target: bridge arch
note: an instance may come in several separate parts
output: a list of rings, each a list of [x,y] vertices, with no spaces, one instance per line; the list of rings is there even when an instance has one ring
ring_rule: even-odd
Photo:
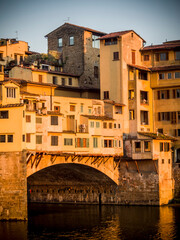
[[[62,164],[66,164],[70,163],[83,165],[97,170],[104,174],[108,177],[115,183],[118,185],[119,177],[118,165],[119,164],[114,161],[114,157],[110,156],[92,156],[72,155],[67,155],[47,154],[38,153],[34,154],[29,154],[27,158],[27,177],[31,176],[32,174],[36,173],[41,170],[47,168],[51,166]]]

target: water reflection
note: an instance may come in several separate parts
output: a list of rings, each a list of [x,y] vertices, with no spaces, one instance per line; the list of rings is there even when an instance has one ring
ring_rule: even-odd
[[[20,222],[4,222],[0,223],[0,239],[7,240],[20,240],[57,239],[71,239],[75,240],[81,239],[106,240],[145,239],[154,239],[152,240],[160,239],[164,240],[173,239],[180,239],[180,234],[178,228],[178,224],[180,221],[180,216],[179,207],[147,207],[125,206],[101,206],[103,207],[88,205],[81,205],[39,204],[31,204],[29,208],[29,219],[28,223]]]

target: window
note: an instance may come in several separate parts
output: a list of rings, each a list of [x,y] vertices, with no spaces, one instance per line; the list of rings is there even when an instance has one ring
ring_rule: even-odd
[[[144,61],[149,61],[149,55],[144,55]]]
[[[169,99],[170,96],[169,91],[170,90],[160,90],[162,91],[157,91],[157,99]]]
[[[105,45],[116,45],[117,43],[117,38],[114,38],[110,39],[105,39]]]
[[[180,78],[180,72],[175,72],[175,76],[176,80],[178,78]]]
[[[114,128],[116,129],[116,125],[117,126],[115,122],[114,124]]]
[[[165,74],[163,73],[159,73],[159,79],[161,80],[165,79]]]
[[[94,48],[98,48],[99,50],[100,46],[100,40],[97,40],[99,37],[100,36],[92,35],[92,47]]]
[[[104,99],[109,99],[109,91],[104,91]]]
[[[92,108],[88,108],[88,114],[91,114],[92,112]]]
[[[132,51],[132,64],[135,64],[136,63],[135,59],[136,61],[135,56],[135,51]]]
[[[81,114],[83,111],[83,104],[81,104],[80,108]]]
[[[26,136],[26,142],[29,143],[31,142],[31,137],[30,133],[27,133]]]
[[[26,115],[26,122],[31,122],[31,115]]]
[[[100,122],[96,122],[96,128],[100,128]]]
[[[170,121],[170,112],[158,112],[158,121]]]
[[[129,90],[129,99],[132,99],[130,100],[134,99],[134,90]]]
[[[59,38],[58,41],[58,47],[62,47],[63,46],[63,42],[62,38]]]
[[[160,61],[164,61],[168,60],[168,53],[160,53]]]
[[[172,79],[172,73],[168,73],[168,79]]]
[[[71,138],[64,138],[64,145],[67,146],[72,146],[73,144],[73,139]]]
[[[119,52],[113,52],[113,60],[119,60]]]
[[[75,111],[75,105],[70,105],[70,111]]]
[[[7,136],[8,138],[8,142],[13,142],[13,135],[9,135]]]
[[[177,137],[180,137],[180,129],[175,129],[175,134],[173,134]]]
[[[16,98],[16,89],[14,88],[7,87],[6,90],[7,94],[7,98]]]
[[[94,122],[92,121],[90,121],[90,127],[93,128],[94,128]]]
[[[58,136],[51,136],[51,146],[58,146]]]
[[[36,144],[42,144],[42,135],[36,135]]]
[[[180,51],[176,51],[175,54],[175,60],[180,60]]]
[[[108,139],[104,140],[104,148],[112,148],[113,146],[113,140],[108,140],[110,139],[106,140]]]
[[[57,77],[55,76],[53,76],[53,84],[58,84]]]
[[[134,120],[135,119],[134,114],[134,110],[129,110],[129,120]]]
[[[141,142],[135,142],[135,152],[141,152]]]
[[[162,164],[164,164],[164,159],[162,159]]]
[[[122,106],[115,106],[115,114],[122,114]]]
[[[6,135],[0,135],[0,143],[5,143],[6,141]]]
[[[164,146],[162,142],[160,142],[160,151],[161,153],[164,149]]]
[[[148,104],[148,92],[146,91],[140,91],[140,100],[141,104]]]
[[[168,52],[164,53],[156,53],[155,56],[155,61],[164,61],[168,60]]]
[[[176,124],[176,120],[177,122],[176,118],[177,114],[176,112],[171,112],[171,124]]]
[[[25,142],[25,135],[23,133],[22,137],[22,141]]]
[[[139,71],[139,72],[138,76],[140,80],[148,80],[148,75],[146,71]]]
[[[98,148],[98,138],[94,137],[93,138],[93,148]]]
[[[103,122],[103,128],[107,128],[107,122]]]
[[[170,144],[167,142],[165,142],[164,145],[164,152],[169,152],[170,150]]]
[[[36,123],[41,124],[42,122],[42,118],[36,118]]]
[[[98,78],[99,74],[99,71],[98,66],[94,66],[94,77],[97,78]]]
[[[68,80],[68,84],[71,85],[72,85],[72,78],[69,78]]]
[[[148,111],[140,111],[141,123],[141,125],[148,125]]]
[[[118,126],[119,130],[121,127],[121,125],[119,123]]]
[[[54,106],[54,111],[59,113],[60,111],[60,106]]]
[[[121,147],[121,141],[119,139],[119,147]]]
[[[43,81],[43,76],[41,75],[39,75],[39,82],[42,83]]]
[[[172,163],[171,162],[169,158],[168,160],[168,164]]]
[[[3,53],[0,53],[0,61],[4,60],[3,59]]]
[[[70,36],[69,39],[69,44],[70,46],[74,45],[74,36]]]
[[[58,125],[58,116],[51,116],[51,125]]]
[[[8,119],[9,115],[9,112],[7,111],[0,111],[0,119]]]
[[[159,129],[158,128],[158,133],[164,134],[163,133],[163,128]]]
[[[62,84],[61,82],[62,86],[65,86],[65,78],[61,78]]]
[[[144,141],[144,151],[146,152],[150,152],[151,148],[151,142],[149,141]]]
[[[76,141],[76,147],[89,147],[89,139],[87,138],[77,138]]]
[[[109,129],[112,129],[112,123],[109,123]]]
[[[173,89],[173,98],[180,98],[180,89]]]

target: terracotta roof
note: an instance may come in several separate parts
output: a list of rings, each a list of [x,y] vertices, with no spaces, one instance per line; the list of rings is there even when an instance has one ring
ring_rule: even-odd
[[[4,108],[15,107],[21,107],[25,105],[22,103],[18,103],[16,104],[10,104],[4,105],[0,105],[0,108]]]
[[[139,35],[134,31],[132,30],[125,30],[127,31],[123,31],[110,33],[106,35],[99,38],[99,40],[107,39],[112,38],[116,38],[124,35],[128,33],[132,32],[136,34],[137,34],[137,36],[139,36],[143,41],[146,42],[142,37],[140,37],[140,35]]]
[[[50,34],[64,26],[67,25],[74,27],[80,28],[80,29],[94,33],[98,34],[99,35],[104,35],[107,33],[102,32],[89,28],[85,27],[72,24],[68,23],[64,23],[64,24],[52,31],[46,35],[44,36],[47,37],[50,35]]]
[[[141,49],[141,51],[156,50],[176,49],[176,48],[179,49],[180,47],[180,41],[172,41],[158,45],[154,45],[146,46]]]
[[[35,72],[41,72],[53,74],[58,75],[69,76],[74,77],[78,77],[81,75],[70,74],[72,73],[67,73],[63,72],[55,71],[50,70],[50,71],[42,69],[38,69],[30,67],[24,66],[17,65],[19,66],[15,66],[17,67],[25,69],[28,69]]]
[[[105,116],[100,116],[86,115],[82,115],[81,116],[89,118],[87,119],[101,120],[108,120],[106,121],[111,120],[111,121],[115,119]]]
[[[56,88],[57,86],[57,85],[49,83],[45,83],[35,82],[28,80],[19,79],[13,78],[5,78],[8,79],[13,80],[21,85],[31,84],[35,85],[46,86],[50,86]]]
[[[146,67],[132,64],[128,64],[128,66],[133,67],[137,69],[143,70],[146,71],[150,71],[150,69]]]
[[[20,84],[15,81],[15,80],[7,78],[3,78],[6,79],[4,81],[0,81],[0,85],[3,85],[10,82],[10,83],[14,83],[15,85],[20,86]]]
[[[138,132],[138,134],[149,137],[153,139],[160,140],[169,140],[176,141],[177,139],[173,137],[159,133],[157,134],[158,133],[143,132]]]
[[[41,96],[38,94],[32,93],[24,91],[20,91],[20,94],[23,95],[37,96]]]
[[[167,66],[155,67],[149,69],[152,71],[165,71],[168,70],[166,71],[173,70],[180,70],[180,65],[175,65],[173,66],[172,64],[171,66]]]

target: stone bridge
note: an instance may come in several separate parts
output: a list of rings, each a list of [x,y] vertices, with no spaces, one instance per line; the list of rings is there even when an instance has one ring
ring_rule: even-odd
[[[95,155],[85,154],[71,154],[59,152],[28,152],[26,161],[27,163],[27,177],[29,177],[33,174],[36,173],[41,170],[55,165],[64,164],[79,164],[87,166],[95,169],[101,172],[107,176],[114,182],[118,185],[119,177],[119,172],[118,170],[120,162],[118,157],[110,155],[101,155],[93,154]]]

